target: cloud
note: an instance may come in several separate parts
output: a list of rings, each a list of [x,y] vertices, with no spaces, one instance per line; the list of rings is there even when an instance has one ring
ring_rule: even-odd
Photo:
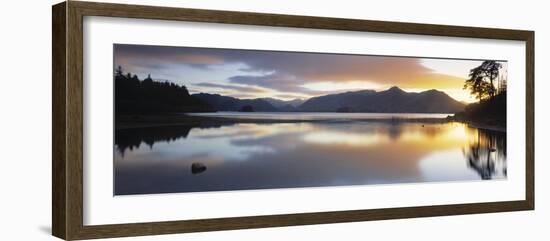
[[[135,69],[145,68],[152,69],[158,69],[169,68],[174,65],[186,65],[200,68],[204,68],[213,65],[219,65],[224,63],[224,59],[217,55],[209,52],[213,51],[200,51],[203,49],[193,48],[167,47],[159,46],[134,45],[116,44],[114,45],[115,65],[123,66],[131,71]]]
[[[289,89],[291,85],[302,85],[309,82],[353,82],[362,81],[384,85],[396,85],[406,88],[441,88],[458,87],[463,84],[464,78],[438,73],[431,69],[424,66],[418,58],[371,56],[332,54],[302,53],[276,52],[270,52],[247,60],[246,64],[249,72],[270,72],[277,71],[276,75],[266,75],[259,77],[254,75],[233,77],[229,80],[243,83],[246,79],[249,84],[253,84],[255,79],[257,85],[279,89]],[[266,79],[271,79],[273,83],[267,83]]]
[[[289,75],[274,73],[270,74],[264,75],[245,75],[233,76],[229,78],[230,82],[266,88],[282,92],[298,94],[314,95],[318,95],[331,93],[334,91],[322,90],[318,90],[306,88],[300,85],[303,83],[308,81],[298,80],[296,77]]]
[[[241,85],[240,86],[211,83],[202,86],[230,89],[236,91],[252,91],[241,86],[245,85],[254,88],[265,88],[280,92],[292,94],[314,95],[323,94],[332,91],[307,88],[309,86],[316,86],[320,83],[346,83],[350,86],[361,86],[360,82],[365,83],[366,88],[374,86],[387,87],[396,85],[403,88],[416,89],[461,89],[465,78],[467,78],[467,72],[462,76],[456,76],[457,72],[441,71],[454,65],[468,66],[470,63],[464,64],[467,60],[441,60],[427,67],[420,58],[319,53],[248,50],[240,50],[205,48],[128,45],[117,45],[115,47],[115,63],[135,69],[151,68],[157,70],[175,71],[180,66],[187,66],[204,70],[203,74],[208,75],[211,67],[216,66],[233,66],[232,74],[225,77],[228,82]],[[477,61],[470,61],[472,66]],[[447,66],[441,69],[436,66]]]
[[[273,97],[275,97],[281,99],[289,100],[298,99],[305,99],[308,97],[303,95],[289,94],[278,94]]]
[[[299,90],[299,87],[296,85],[301,81],[297,81],[295,77],[287,75],[283,75],[274,73],[273,74],[261,75],[243,75],[233,76],[229,78],[230,82],[249,85],[254,85],[277,90],[282,91],[291,92],[295,92]]]
[[[238,91],[247,92],[252,92],[259,93],[266,92],[266,90],[264,89],[252,86],[242,86],[234,85],[220,84],[203,82],[203,83],[194,84],[195,86],[208,87],[222,89],[234,90]]]

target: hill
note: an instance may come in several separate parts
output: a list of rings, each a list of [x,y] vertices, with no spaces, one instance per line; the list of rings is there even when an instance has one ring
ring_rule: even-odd
[[[192,96],[214,107],[218,111],[241,111],[246,109],[248,110],[251,106],[251,111],[270,112],[280,111],[267,101],[263,99],[240,99],[228,96],[224,96],[217,94],[200,93],[198,94],[193,94]]]
[[[464,104],[455,100],[443,92],[436,90],[430,90],[418,93],[414,92],[407,92],[397,87],[393,87],[384,91],[364,90],[334,94],[311,98],[298,107],[299,111],[314,112],[368,112],[391,113],[454,113],[464,110]]]
[[[495,96],[477,103],[473,103],[466,106],[464,110],[455,114],[451,119],[465,122],[479,126],[486,126],[501,128],[506,128],[506,114],[507,116],[506,104],[507,100],[505,91]]]
[[[295,98],[297,99],[287,100],[287,101],[274,98],[260,98],[268,102],[275,107],[280,109],[281,108],[286,108],[297,107],[304,103],[305,101],[306,100]]]
[[[155,81],[149,76],[141,81],[137,76],[130,73],[123,75],[120,67],[115,76],[115,112],[118,114],[137,114],[158,113],[181,112],[210,112],[215,110],[212,106],[190,95],[186,87],[172,83]]]

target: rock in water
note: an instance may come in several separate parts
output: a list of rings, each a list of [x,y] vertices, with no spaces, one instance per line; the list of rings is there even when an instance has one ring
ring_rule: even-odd
[[[200,163],[192,163],[191,168],[192,175],[193,174],[198,174],[203,172],[206,171],[207,167],[204,164]]]

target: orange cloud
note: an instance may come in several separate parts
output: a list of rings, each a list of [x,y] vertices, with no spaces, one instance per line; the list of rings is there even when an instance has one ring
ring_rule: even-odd
[[[147,70],[155,70],[162,73],[175,72],[174,76],[179,76],[183,79],[193,81],[184,73],[179,73],[181,65],[189,66],[204,72],[199,73],[211,79],[218,80],[209,84],[239,84],[239,86],[259,87],[274,92],[306,96],[313,96],[326,93],[327,89],[306,88],[309,86],[331,86],[342,85],[329,90],[341,89],[356,85],[358,89],[375,88],[380,89],[392,86],[398,86],[405,89],[417,90],[438,89],[446,91],[452,90],[455,96],[461,96],[461,100],[468,100],[468,93],[462,89],[464,81],[468,78],[468,71],[471,65],[478,64],[473,60],[447,59],[437,59],[409,57],[361,55],[325,53],[315,53],[271,51],[181,47],[148,46],[137,45],[115,45],[115,64],[128,65],[130,69],[137,68],[143,72]],[[227,76],[220,78],[219,72],[216,78],[209,76],[213,73],[209,67],[215,65],[221,65]],[[424,64],[429,59],[430,65]]]

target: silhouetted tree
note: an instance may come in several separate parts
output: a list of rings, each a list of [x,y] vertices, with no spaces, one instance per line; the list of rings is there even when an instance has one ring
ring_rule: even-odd
[[[116,70],[115,71],[115,76],[121,76],[123,75],[123,71],[121,66],[118,66]]]
[[[186,87],[169,82],[159,82],[152,80],[150,73],[142,82],[136,74],[129,73],[123,74],[123,70],[121,66],[115,69],[115,110],[117,114],[126,113],[147,113],[170,112],[194,112],[215,111],[212,107],[199,99],[190,95]]]
[[[498,78],[500,68],[502,68],[502,64],[499,63],[495,61],[484,61],[481,66],[483,71],[484,71],[486,76],[489,80],[490,85],[489,94],[492,98],[495,95],[496,91],[496,89],[494,85],[494,81]]]
[[[472,95],[476,96],[480,102],[486,97],[493,97],[496,93],[496,89],[494,85],[494,81],[499,77],[499,71],[502,66],[500,63],[490,60],[485,61],[479,66],[470,70],[469,77],[465,82],[464,89],[470,89]]]

